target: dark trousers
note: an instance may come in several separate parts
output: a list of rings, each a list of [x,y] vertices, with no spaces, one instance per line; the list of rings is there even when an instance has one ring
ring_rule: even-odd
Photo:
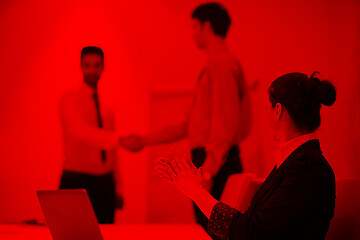
[[[210,193],[215,199],[220,200],[221,195],[223,191],[227,180],[230,175],[237,173],[242,173],[242,166],[241,161],[239,155],[239,149],[237,146],[233,146],[228,152],[228,156],[225,163],[220,169],[218,173],[214,178],[213,185],[211,189]],[[192,150],[191,153],[192,157],[192,161],[197,168],[202,166],[206,158],[206,153],[205,148],[201,147]],[[196,219],[199,224],[201,224],[204,229],[207,230],[208,219],[202,212],[194,202],[194,207]]]
[[[115,205],[115,187],[114,178],[112,173],[107,174],[98,176],[96,175],[85,174],[67,171],[63,171],[61,179],[59,189],[76,189],[81,188],[87,191],[94,210],[99,223],[114,223]]]

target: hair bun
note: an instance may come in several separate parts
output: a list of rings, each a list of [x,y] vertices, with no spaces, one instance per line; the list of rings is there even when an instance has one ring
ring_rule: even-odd
[[[321,80],[314,92],[314,95],[315,97],[322,105],[329,106],[333,105],[336,99],[336,91],[334,86],[333,85],[333,84],[326,80],[322,81]]]

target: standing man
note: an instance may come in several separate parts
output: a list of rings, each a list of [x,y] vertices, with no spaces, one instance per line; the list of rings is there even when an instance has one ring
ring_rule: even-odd
[[[241,67],[237,60],[226,47],[225,40],[231,21],[227,10],[217,3],[209,3],[198,6],[192,14],[194,38],[199,49],[204,50],[207,56],[207,64],[202,71],[199,78],[193,103],[187,122],[174,126],[169,126],[162,131],[145,137],[141,137],[134,135],[129,136],[127,140],[142,142],[149,145],[172,142],[187,137],[189,138],[191,149],[192,161],[197,168],[202,167],[203,184],[215,199],[219,200],[228,178],[231,174],[242,172],[242,166],[239,156],[239,143],[249,134],[251,123],[250,102],[247,87]],[[206,229],[207,218],[194,203],[197,221]]]
[[[97,88],[98,82],[104,69],[104,55],[102,50],[97,47],[90,46],[82,49],[81,56],[81,68],[84,78],[83,83],[76,89],[68,92],[63,95],[60,104],[60,114],[63,131],[64,147],[65,160],[63,164],[63,171],[60,183],[60,189],[69,189],[82,188],[86,189],[88,193],[99,223],[114,223],[115,206],[122,208],[122,187],[116,152],[117,147],[120,146],[121,138],[114,132],[114,117],[113,112],[103,106],[99,99]]]

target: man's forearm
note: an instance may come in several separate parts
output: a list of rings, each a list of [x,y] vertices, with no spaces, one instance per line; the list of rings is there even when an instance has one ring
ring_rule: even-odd
[[[73,127],[72,129],[69,129],[69,133],[71,134],[77,139],[92,146],[98,147],[107,150],[111,150],[116,148],[121,145],[120,144],[119,142],[120,138],[118,134],[109,130],[102,129],[90,126],[89,127],[81,126],[76,127],[78,128]]]
[[[175,142],[184,138],[187,137],[187,123],[181,123],[181,124],[173,126],[169,126],[165,128],[159,132],[152,134],[151,134],[145,138],[146,144],[151,145],[167,143]]]

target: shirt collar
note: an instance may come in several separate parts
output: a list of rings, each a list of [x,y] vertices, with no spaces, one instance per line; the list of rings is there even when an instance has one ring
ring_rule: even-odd
[[[225,49],[224,49],[216,54],[217,55],[213,55],[208,61],[208,64],[214,64],[219,62],[226,58],[231,54],[229,52],[226,47]]]
[[[295,150],[306,142],[310,140],[317,139],[317,137],[315,133],[308,133],[292,139],[286,142],[281,144],[279,148],[275,153],[275,157],[277,166],[278,169],[282,163],[288,158],[291,153],[295,151]]]
[[[84,93],[84,94],[93,96],[95,92],[96,93],[97,93],[97,89],[95,89],[89,86],[89,85],[84,82],[83,81],[81,85],[80,86],[81,91]]]

